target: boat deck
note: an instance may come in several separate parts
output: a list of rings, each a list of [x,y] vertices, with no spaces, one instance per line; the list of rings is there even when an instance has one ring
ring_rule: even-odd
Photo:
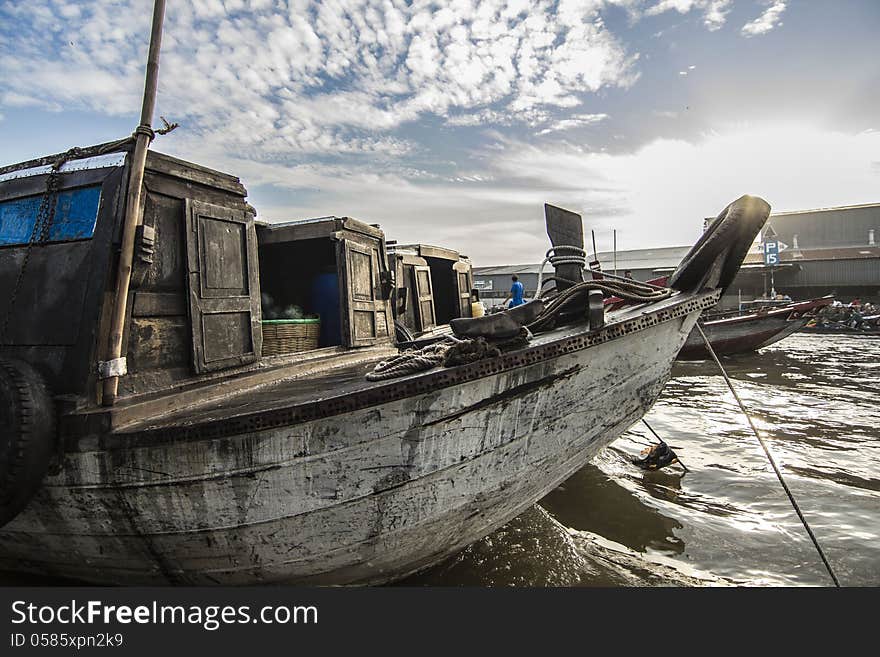
[[[140,444],[256,431],[330,416],[395,400],[492,375],[502,371],[551,359],[562,353],[588,347],[640,329],[647,325],[693,311],[694,302],[705,308],[712,305],[715,295],[707,293],[698,299],[689,296],[687,304],[677,295],[656,303],[630,306],[608,313],[604,328],[590,332],[584,323],[565,326],[535,336],[527,347],[504,353],[501,357],[451,368],[438,368],[384,381],[367,381],[365,376],[377,362],[395,354],[387,349],[365,349],[311,362],[307,370],[268,370],[260,373],[260,385],[248,385],[246,381],[224,382],[224,389],[189,390],[182,394],[171,393],[156,398],[80,414],[80,418],[91,415],[93,423],[99,418],[110,425],[109,432],[98,424],[92,434],[104,447]],[[68,444],[68,449],[89,449],[87,445]]]
[[[381,381],[369,381],[365,377],[386,354],[377,354],[371,358],[361,359],[356,362],[282,380],[256,388],[242,388],[230,394],[210,400],[181,405],[160,415],[138,419],[118,427],[117,436],[162,438],[157,434],[184,436],[189,428],[212,426],[224,433],[245,428],[259,429],[290,420],[292,415],[304,420],[363,407],[394,398],[411,395],[413,391],[425,390],[454,383],[466,368],[472,371],[461,380],[480,377],[490,373],[486,361],[455,368],[437,368]],[[526,348],[505,353],[503,358],[516,367],[518,354],[536,350],[570,336],[585,333],[585,325],[563,327],[535,336]],[[485,373],[473,370],[482,363]]]
[[[121,429],[122,434],[198,424],[247,415],[263,413],[287,407],[299,407],[320,402],[332,398],[344,397],[376,387],[376,383],[365,380],[365,376],[380,359],[376,358],[366,363],[360,362],[307,376],[289,379],[255,389],[243,389],[231,395],[208,402],[184,406],[159,418],[152,418],[134,423]]]

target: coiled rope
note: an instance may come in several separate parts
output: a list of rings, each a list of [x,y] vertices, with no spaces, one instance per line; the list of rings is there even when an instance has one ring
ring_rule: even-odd
[[[379,362],[372,371],[366,374],[366,379],[370,381],[377,381],[400,377],[421,371],[431,369],[442,363],[446,352],[459,340],[453,336],[448,336],[442,341],[428,345],[420,349],[405,352],[388,360]]]
[[[717,356],[702,328],[698,322],[696,326],[709,352],[722,374],[727,386],[733,395],[772,467],[793,508],[803,525],[808,535],[819,555],[835,586],[840,588],[840,583],[823,550],[788,486],[769,449],[758,432],[742,401],[736,391],[729,376]]]
[[[594,280],[576,283],[546,301],[545,310],[531,323],[526,326],[530,331],[535,332],[552,328],[557,318],[566,310],[575,306],[580,297],[587,295],[592,290],[598,290],[625,300],[641,303],[651,303],[667,298],[673,293],[671,289],[627,279],[616,280]],[[577,303],[578,307],[583,307],[583,303]]]
[[[366,379],[370,381],[386,380],[428,370],[440,365],[449,367],[471,363],[481,360],[500,356],[504,350],[518,348],[526,345],[532,338],[531,332],[525,327],[521,327],[519,334],[506,340],[491,341],[481,336],[473,339],[460,339],[450,334],[442,340],[416,350],[407,351],[391,359],[379,362],[372,371],[366,374]]]
[[[574,264],[579,265],[581,269],[586,269],[586,251],[579,247],[568,245],[559,245],[550,248],[545,254],[545,258],[542,262],[539,269],[536,291],[533,300],[539,297],[543,283],[543,270],[547,263],[551,264],[555,267],[559,265],[568,264]],[[558,252],[566,252],[570,255],[562,255]]]

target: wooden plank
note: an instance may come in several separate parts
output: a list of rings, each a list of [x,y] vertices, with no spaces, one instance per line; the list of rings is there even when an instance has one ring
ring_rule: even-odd
[[[149,369],[179,367],[185,365],[188,360],[189,325],[185,317],[133,317],[130,323],[129,332],[129,351],[127,355],[128,367],[131,373],[142,372]]]
[[[342,217],[341,219],[343,228],[349,231],[362,234],[374,239],[384,239],[384,232],[377,226],[369,225],[359,220],[348,217]]]
[[[161,292],[185,289],[187,277],[185,262],[184,223],[185,204],[182,198],[178,198],[148,190],[146,195],[144,215],[144,225],[152,227],[155,232],[155,246],[152,261],[138,290],[149,292]]]
[[[133,142],[113,147],[116,142],[108,142],[80,149],[77,159],[82,159],[114,152],[129,152],[133,147]],[[10,165],[0,166],[0,174],[41,166],[54,164],[65,153],[58,153],[46,156]]]
[[[189,301],[192,332],[193,362],[196,373],[220,369],[255,361],[259,356],[262,343],[259,296],[259,276],[257,268],[256,239],[252,217],[241,210],[187,199],[186,220],[186,247],[189,278]]]
[[[237,177],[151,150],[147,154],[146,169],[209,187],[226,191],[242,197],[247,195],[246,190]]]
[[[458,252],[447,248],[430,245],[418,244],[417,246],[419,254],[423,257],[428,258],[428,257],[449,260],[456,262],[458,262],[460,257]]]
[[[137,291],[134,299],[133,316],[142,317],[186,316],[186,296],[181,292],[153,292]]]
[[[411,271],[413,278],[412,288],[415,292],[417,301],[415,305],[418,324],[418,330],[423,331],[437,325],[433,294],[433,283],[431,277],[431,269],[427,266],[414,266]]]
[[[227,190],[173,177],[148,170],[145,172],[144,187],[151,193],[173,198],[180,200],[191,199],[218,205],[246,210],[248,206],[242,197]]]
[[[341,221],[332,219],[299,224],[276,225],[272,224],[256,226],[256,230],[259,244],[261,245],[304,240],[311,239],[328,238],[341,229]]]
[[[471,296],[470,291],[473,287],[472,278],[472,271],[470,263],[466,261],[458,261],[453,264],[452,269],[452,274],[455,278],[455,289],[457,290],[458,308],[458,313],[457,317],[471,317]]]
[[[47,175],[42,175],[31,177],[0,182],[0,201],[35,195],[42,196],[46,190]],[[114,172],[118,172],[122,167],[99,169],[62,173],[59,184],[59,191],[64,191],[95,184],[103,184]]]

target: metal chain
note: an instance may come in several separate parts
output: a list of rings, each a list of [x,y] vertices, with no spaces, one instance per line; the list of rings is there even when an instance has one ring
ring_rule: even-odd
[[[5,343],[9,322],[11,318],[13,309],[25,275],[34,244],[38,242],[42,244],[48,241],[57,208],[57,196],[61,179],[60,170],[64,163],[79,153],[80,148],[73,148],[62,155],[53,164],[46,182],[46,188],[39,207],[35,221],[14,286],[11,293],[0,331],[0,343]]]

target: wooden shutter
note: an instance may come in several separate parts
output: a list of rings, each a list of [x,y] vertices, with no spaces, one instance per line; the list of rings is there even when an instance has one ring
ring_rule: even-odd
[[[457,290],[458,306],[458,317],[471,317],[471,298],[470,291],[472,288],[472,274],[471,267],[468,263],[459,261],[453,264],[453,274],[455,277],[455,289]]]
[[[433,296],[433,291],[430,268],[427,266],[413,266],[414,283],[413,288],[415,291],[417,299],[417,317],[419,325],[419,330],[426,330],[436,325],[436,317]]]
[[[382,298],[380,290],[380,262],[379,245],[369,246],[343,238],[340,243],[345,284],[341,287],[346,297],[343,301],[343,307],[347,308],[346,319],[349,346],[361,346],[373,344],[378,340],[387,338],[389,334],[390,316],[390,304]]]
[[[258,266],[256,250],[256,237],[252,217],[244,211],[187,199],[186,206],[186,239],[190,317],[192,330],[193,360],[196,372],[212,371],[255,361],[260,353],[262,339],[260,319]]]

